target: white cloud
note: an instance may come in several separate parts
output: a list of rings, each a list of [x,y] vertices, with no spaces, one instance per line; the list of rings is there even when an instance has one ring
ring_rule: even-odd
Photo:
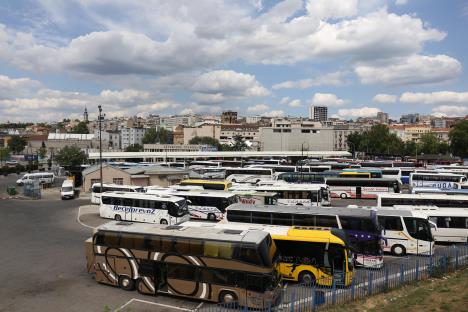
[[[468,115],[468,106],[463,106],[445,105],[441,105],[443,106],[434,107],[432,111],[434,116],[450,116],[448,117],[461,116]]]
[[[310,101],[312,105],[319,106],[341,106],[348,102],[346,100],[338,98],[335,94],[327,93],[315,93]]]
[[[267,117],[273,117],[271,118],[278,117],[282,117],[284,115],[284,111],[282,110],[271,110],[273,111],[266,112],[263,114],[261,115]]]
[[[336,115],[334,116],[336,116],[343,119],[350,119],[358,117],[373,117],[377,115],[377,113],[381,111],[381,110],[377,108],[366,107],[362,107],[360,108],[340,109],[338,111]]]
[[[398,5],[406,5],[408,2],[408,0],[395,0],[395,4]]]
[[[129,89],[125,89],[123,90],[115,91],[109,90],[105,90],[101,91],[100,96],[104,101],[113,102],[131,102],[145,100],[149,98],[150,97],[150,93],[146,91],[141,90]]]
[[[290,99],[290,97],[284,97],[280,100],[280,104],[281,104],[285,105],[289,103]]]
[[[292,101],[287,104],[291,107],[295,107],[294,108],[300,107],[302,106],[301,101],[302,100],[296,99]]]
[[[462,67],[459,61],[446,55],[426,56],[418,55],[414,55],[396,62],[382,65],[359,65],[354,69],[363,84],[385,84],[390,85],[429,84],[438,83],[454,79],[461,73]]]
[[[340,0],[309,0],[306,5],[306,8],[309,14],[318,18],[322,20],[330,19],[334,19],[347,17],[351,17],[356,15],[358,11],[358,0],[348,0],[344,1]]]
[[[264,104],[256,104],[258,105],[250,106],[247,109],[248,112],[256,113],[265,111],[271,108],[268,105]]]
[[[253,75],[240,73],[230,70],[218,70],[205,73],[199,76],[191,88],[194,91],[193,98],[202,103],[220,103],[232,99],[243,99],[253,97],[261,97],[269,95],[269,91],[258,82]]]
[[[459,104],[468,105],[468,92],[439,91],[438,92],[420,93],[407,92],[403,93],[400,97],[400,102],[404,103],[423,104]]]
[[[42,84],[38,81],[27,78],[20,78],[14,79],[4,75],[0,75],[0,99],[6,99],[10,98],[27,96],[28,95],[40,88]]]
[[[381,93],[383,94],[378,94],[373,97],[372,101],[376,103],[395,103],[397,100],[397,95],[385,94]]]
[[[331,73],[315,78],[305,79],[293,81],[286,81],[273,85],[272,88],[276,90],[279,89],[294,89],[292,88],[301,89],[305,89],[318,86],[337,86],[345,84],[345,77],[347,73],[342,71],[339,71]]]

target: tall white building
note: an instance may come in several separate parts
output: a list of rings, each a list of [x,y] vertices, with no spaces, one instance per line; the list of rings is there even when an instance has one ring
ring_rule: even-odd
[[[315,121],[318,121],[323,122],[328,120],[328,107],[324,106],[317,106],[311,105],[309,109],[309,118]]]
[[[147,130],[147,129],[143,128],[131,127],[133,128],[125,127],[121,129],[121,148],[124,149],[131,145],[138,144],[142,145],[142,140]]]

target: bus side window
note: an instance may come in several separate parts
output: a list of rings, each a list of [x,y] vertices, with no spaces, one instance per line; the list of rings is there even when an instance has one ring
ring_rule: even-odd
[[[379,224],[386,230],[402,231],[403,229],[403,225],[402,225],[400,217],[385,216],[381,216],[377,219],[379,219]]]
[[[107,205],[111,205],[112,199],[111,197],[102,197],[101,202],[102,200],[102,203]]]

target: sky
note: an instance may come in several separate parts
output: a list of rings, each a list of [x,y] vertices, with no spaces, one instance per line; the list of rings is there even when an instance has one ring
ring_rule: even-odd
[[[29,121],[33,122],[56,121],[66,118],[81,118],[85,106],[93,120],[100,104],[107,117],[185,114],[218,114],[225,110],[237,110],[240,115],[285,116],[308,116],[310,104],[328,106],[330,116],[346,119],[375,116],[378,111],[388,112],[393,119],[407,113],[432,114],[436,116],[463,116],[468,114],[468,76],[465,68],[468,63],[468,0],[288,0],[284,1],[256,0],[207,1],[149,0],[142,1],[124,0],[2,0],[0,4],[0,122]]]

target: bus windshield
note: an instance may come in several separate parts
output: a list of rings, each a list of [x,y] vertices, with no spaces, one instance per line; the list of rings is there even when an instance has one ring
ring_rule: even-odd
[[[430,226],[428,222],[428,220],[420,218],[406,217],[405,216],[404,220],[408,233],[414,238],[420,240],[429,241],[433,241],[433,238],[431,232]]]
[[[187,203],[185,199],[181,200],[180,200],[175,203],[173,203],[169,204],[169,207],[168,212],[170,216],[175,217],[181,217],[185,215],[189,214],[189,211]]]

